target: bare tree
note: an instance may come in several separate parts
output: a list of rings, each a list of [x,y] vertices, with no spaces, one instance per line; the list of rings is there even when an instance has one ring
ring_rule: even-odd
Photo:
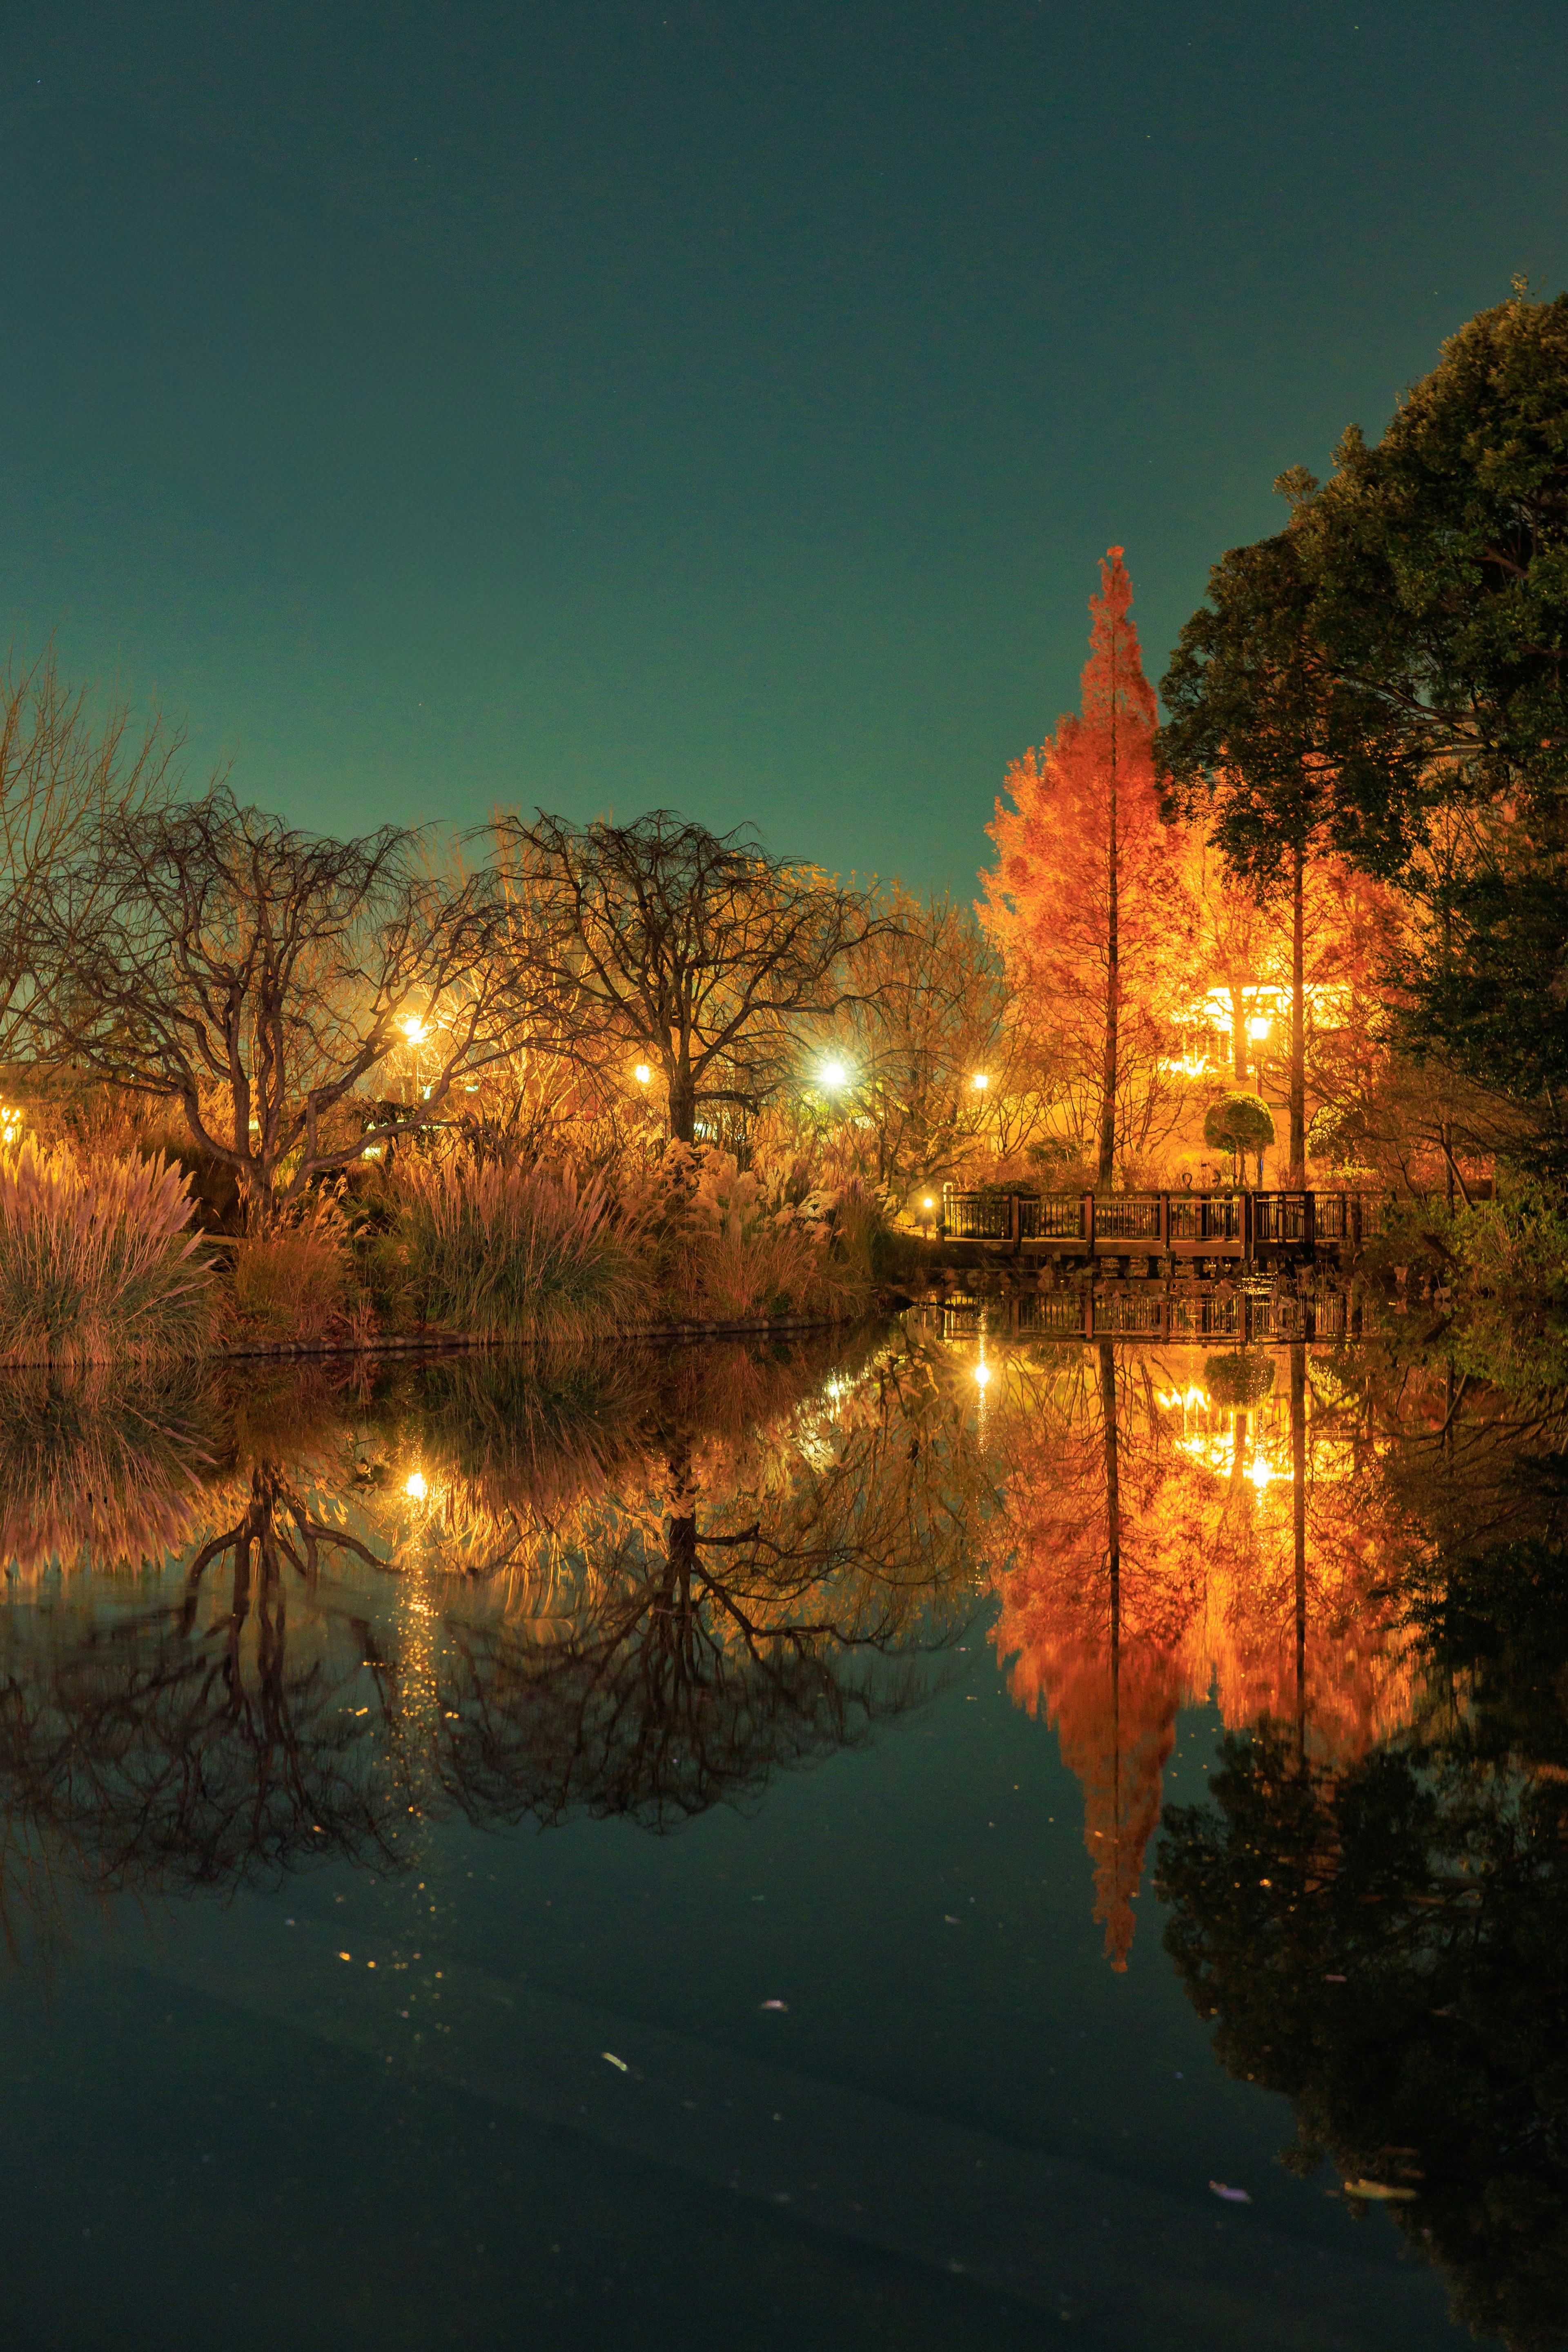
[[[721,836],[660,809],[623,828],[601,820],[582,828],[540,811],[532,824],[511,814],[496,822],[498,861],[518,926],[512,979],[537,1034],[551,1036],[560,1050],[599,1049],[606,1036],[643,1057],[664,1076],[670,1137],[690,1142],[702,1108],[731,1103],[755,1109],[780,1083],[793,1061],[800,1023],[837,1011],[853,994],[844,959],[892,925],[866,892],[843,889],[817,870],[774,859],[744,829]]]
[[[179,738],[153,719],[136,730],[127,704],[118,699],[95,721],[85,691],[62,680],[52,646],[30,665],[13,660],[0,677],[0,1063],[16,1062],[34,1049],[52,973],[42,922],[57,877],[79,866],[110,814],[156,806],[172,790],[172,769],[180,749]]]
[[[125,811],[107,819],[90,853],[57,880],[47,919],[50,952],[63,972],[49,1006],[48,1034],[55,1052],[118,1087],[178,1100],[195,1142],[237,1174],[253,1222],[289,1206],[313,1180],[437,1118],[455,1088],[498,1051],[504,1028],[494,973],[492,892],[485,877],[442,883],[422,866],[420,836],[393,827],[345,843],[297,831],[216,790],[194,804]],[[417,1053],[405,1103],[374,1097],[368,1083],[394,1055],[407,1060]]]
[[[822,1050],[845,1063],[844,1108],[863,1147],[867,1169],[885,1200],[898,1205],[914,1190],[937,1183],[967,1162],[1010,1161],[1046,1138],[1058,1086],[1048,1047],[1006,986],[1001,958],[987,940],[973,910],[945,895],[923,902],[895,882],[878,890],[877,904],[893,921],[849,954],[846,967],[855,993],[835,1031],[822,1033]]]

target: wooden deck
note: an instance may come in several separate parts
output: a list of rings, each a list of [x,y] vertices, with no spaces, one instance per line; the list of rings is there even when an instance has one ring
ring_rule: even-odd
[[[939,1232],[943,1239],[983,1243],[994,1253],[1039,1260],[1143,1260],[1223,1267],[1273,1261],[1303,1262],[1324,1256],[1347,1263],[1360,1254],[1363,1234],[1373,1230],[1378,1203],[1358,1193],[1250,1190],[1203,1192],[1170,1192],[1121,1194],[961,1192],[944,1187]]]

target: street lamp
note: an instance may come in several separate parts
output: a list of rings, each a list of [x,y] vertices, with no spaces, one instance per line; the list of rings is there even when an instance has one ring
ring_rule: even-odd
[[[634,1075],[637,1084],[647,1087],[651,1081],[652,1074],[650,1066],[640,1062],[636,1067]]]
[[[983,1094],[988,1087],[989,1082],[987,1074],[978,1073],[972,1077],[971,1083],[973,1089]]]

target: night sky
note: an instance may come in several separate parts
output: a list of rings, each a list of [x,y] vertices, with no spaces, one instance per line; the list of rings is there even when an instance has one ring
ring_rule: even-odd
[[[1402,0],[1396,5],[1108,5],[1108,0],[149,0],[24,11],[12,1],[0,106],[0,620],[23,648],[56,635],[68,667],[187,719],[194,779],[226,759],[240,795],[324,829],[482,819],[495,798],[588,816],[667,804],[828,866],[970,889],[1003,766],[1074,700],[1099,554],[1124,542],[1154,678],[1217,553],[1282,522],[1271,478],[1295,460],[1320,469],[1348,420],[1380,432],[1402,387],[1434,364],[1440,339],[1524,271],[1542,295],[1568,278],[1568,10],[1562,0]]]

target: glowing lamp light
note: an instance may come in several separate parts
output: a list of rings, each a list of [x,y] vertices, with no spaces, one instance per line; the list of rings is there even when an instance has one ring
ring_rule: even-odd
[[[987,1386],[992,1376],[991,1367],[984,1361],[975,1366],[973,1376],[978,1386],[983,1390]]]
[[[427,1027],[424,1020],[416,1016],[410,1016],[404,1019],[400,1024],[410,1045],[417,1045],[424,1042],[427,1034]]]
[[[1246,1475],[1259,1491],[1265,1488],[1270,1481],[1272,1473],[1268,1463],[1260,1458],[1256,1458],[1248,1466]]]
[[[835,1059],[823,1064],[821,1075],[823,1084],[829,1088],[840,1088],[846,1084],[847,1074],[846,1066],[841,1061]]]
[[[925,1197],[922,1204],[925,1209],[930,1210],[933,1208],[935,1204],[933,1199],[930,1197]]]
[[[989,1082],[987,1074],[978,1073],[972,1077],[971,1084],[973,1088],[977,1091],[984,1092],[988,1087]]]
[[[1265,1016],[1251,1016],[1247,1023],[1247,1034],[1250,1039],[1258,1040],[1268,1036],[1272,1026],[1270,1019]]]
[[[416,1470],[405,1481],[405,1493],[411,1498],[416,1501],[424,1501],[427,1494],[426,1481],[422,1472]]]
[[[652,1073],[650,1066],[640,1062],[636,1067],[634,1075],[638,1085],[647,1086],[651,1082]]]

